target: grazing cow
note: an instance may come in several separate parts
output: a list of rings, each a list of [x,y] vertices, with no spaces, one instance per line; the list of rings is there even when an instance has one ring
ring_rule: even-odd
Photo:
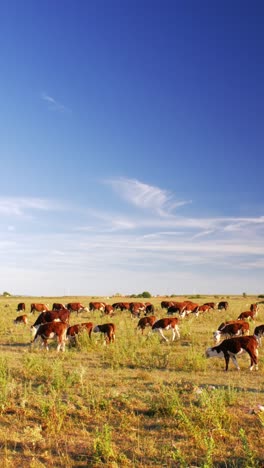
[[[46,304],[36,303],[32,303],[31,305],[31,309],[30,313],[32,314],[33,313],[34,315],[35,311],[39,312],[39,313],[44,311],[48,311],[48,305]]]
[[[67,310],[66,309],[65,305],[64,305],[60,303],[53,303],[52,310],[61,310],[63,309]]]
[[[106,304],[102,302],[90,302],[89,305],[89,310],[93,312],[93,311],[97,311],[98,310],[102,312],[102,314],[105,310],[105,308]]]
[[[76,312],[77,314],[78,315],[80,311],[87,310],[87,308],[85,308],[81,303],[75,302],[77,303],[69,303],[65,305],[66,309],[67,309],[71,312]]]
[[[264,325],[262,325],[264,324],[260,325],[256,327],[255,327],[254,331],[254,335],[258,341],[259,345],[261,345],[261,339],[264,334]]]
[[[217,306],[218,310],[227,310],[229,305],[227,301],[220,301]]]
[[[105,344],[108,343],[114,342],[115,340],[115,334],[116,328],[114,324],[112,323],[105,323],[107,324],[97,325],[98,326],[94,327],[93,332],[95,333],[99,332],[104,334],[105,340]]]
[[[17,312],[21,311],[25,311],[26,308],[25,303],[19,303],[17,306]]]
[[[238,322],[237,322],[226,324],[216,331],[214,333],[214,338],[217,343],[221,341],[219,340],[223,337],[227,338],[228,337],[233,337],[243,335],[249,335],[249,323],[247,322],[240,321]]]
[[[128,310],[129,310],[130,306],[130,303],[126,302],[120,302],[116,303],[112,304],[112,305],[114,309],[115,310],[120,309],[121,311]]]
[[[90,338],[91,338],[91,335],[93,327],[93,323],[91,322],[86,322],[88,323],[83,323],[70,326],[67,330],[67,337],[72,339],[76,337],[76,335],[83,331],[87,331]]]
[[[16,318],[14,321],[15,324],[24,323],[26,325],[28,323],[28,319],[27,315],[21,315],[17,317]]]
[[[63,309],[59,311],[50,311],[42,312],[38,317],[34,324],[31,326],[32,334],[34,337],[40,325],[45,324],[43,323],[58,322],[63,322],[68,324],[69,323],[70,311],[66,310],[67,309]]]
[[[114,314],[114,309],[112,305],[108,304],[105,305],[104,315],[106,315],[113,316]]]
[[[202,304],[204,305],[200,305],[196,313],[197,316],[200,314],[198,313],[209,312],[207,311],[211,310],[211,306],[207,304]]]
[[[140,318],[140,319],[136,328],[138,330],[139,328],[142,332],[142,336],[146,327],[149,326],[152,328],[152,327],[156,321],[157,320],[155,316],[147,316]]]
[[[145,315],[152,314],[154,313],[155,309],[154,305],[150,303],[146,303],[145,308]]]
[[[255,319],[257,315],[257,311],[246,311],[244,312],[243,312],[239,315],[238,320],[241,320],[250,319],[254,321],[254,319]]]
[[[48,339],[53,337],[56,336],[57,338],[58,345],[57,346],[57,351],[61,350],[64,351],[65,349],[65,345],[67,337],[66,338],[67,328],[67,324],[63,322],[52,322],[48,323],[45,323],[39,326],[39,327],[33,341],[32,340],[32,344],[40,337],[43,341],[42,345],[45,345],[47,351],[49,349],[48,346]]]
[[[236,356],[246,352],[249,354],[251,361],[250,370],[252,370],[255,364],[257,370],[258,360],[258,342],[255,336],[249,335],[251,336],[243,336],[232,338],[226,339],[216,346],[208,348],[205,354],[206,358],[215,357],[224,358],[226,365],[225,369],[227,372],[229,363],[230,357],[238,370],[240,370],[236,358]]]
[[[195,314],[198,318],[199,312],[198,313],[199,305],[195,303],[189,302],[191,301],[186,301],[186,308],[182,311],[184,312],[180,313],[180,317],[182,317],[183,318],[191,313]]]
[[[185,309],[186,309],[187,305],[188,304],[184,301],[185,302],[178,302],[171,303],[169,304],[173,304],[168,307],[167,312],[168,315],[172,315],[174,313],[180,312],[178,313],[182,316]]]
[[[171,329],[172,331],[172,340],[173,342],[176,336],[180,339],[180,335],[178,325],[179,321],[178,318],[174,317],[173,318],[169,317],[171,318],[164,318],[157,320],[153,325],[151,330],[159,332],[162,337],[165,341],[169,341],[164,335],[163,330],[167,330]]]
[[[174,303],[173,301],[163,301],[161,303],[161,307],[162,309],[165,308],[167,309],[175,304]]]

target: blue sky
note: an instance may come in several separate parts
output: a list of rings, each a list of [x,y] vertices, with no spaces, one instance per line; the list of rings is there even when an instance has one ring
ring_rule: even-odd
[[[262,1],[130,0],[28,1],[3,0],[0,7],[1,93],[0,134],[1,176],[0,197],[0,271],[2,289],[17,294],[48,295],[110,295],[117,292],[131,294],[147,290],[153,294],[243,294],[264,293],[264,224],[263,165],[264,133],[263,129],[264,37],[264,6]]]

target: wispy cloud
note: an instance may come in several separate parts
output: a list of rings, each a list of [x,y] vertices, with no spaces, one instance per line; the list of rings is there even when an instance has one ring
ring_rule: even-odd
[[[41,95],[42,100],[43,100],[48,103],[48,105],[49,109],[53,111],[64,112],[70,112],[70,109],[49,95],[43,92]]]
[[[172,194],[168,191],[160,189],[160,188],[143,183],[135,179],[121,178],[116,179],[111,179],[106,182],[111,185],[114,190],[124,199],[138,208],[151,211],[160,215],[161,216],[167,216],[171,214],[171,212],[177,208],[192,202],[189,200],[177,201]]]
[[[39,198],[21,197],[0,197],[0,214],[8,216],[27,216],[30,212],[35,211],[54,211],[63,209],[63,205],[59,203],[52,200],[43,199]]]

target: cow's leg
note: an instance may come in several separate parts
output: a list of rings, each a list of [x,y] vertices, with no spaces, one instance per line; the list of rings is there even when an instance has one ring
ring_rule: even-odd
[[[240,368],[237,361],[236,356],[234,354],[230,353],[230,356],[232,361],[237,369],[238,370],[240,370]]]
[[[228,371],[228,368],[230,357],[228,353],[225,353],[224,357],[225,359],[226,366],[225,371]]]
[[[160,334],[164,340],[168,342],[167,336],[166,338],[165,336],[162,329],[160,328],[157,329]]]

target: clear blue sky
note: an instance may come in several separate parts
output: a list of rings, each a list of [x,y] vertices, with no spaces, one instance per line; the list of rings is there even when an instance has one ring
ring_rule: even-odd
[[[262,1],[146,0],[44,0],[2,0],[0,8],[0,85],[1,92],[0,137],[1,172],[0,199],[0,264],[1,288],[15,294],[50,295],[110,295],[118,292],[131,294],[147,290],[154,294],[216,293],[221,294],[264,293],[264,128],[264,61],[264,5]]]

